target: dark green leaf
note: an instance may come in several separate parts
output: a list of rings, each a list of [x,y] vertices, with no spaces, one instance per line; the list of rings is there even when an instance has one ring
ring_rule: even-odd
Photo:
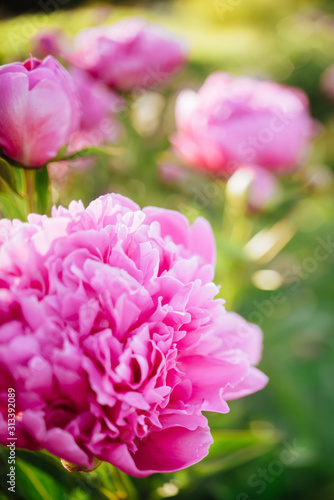
[[[37,195],[37,211],[42,214],[46,213],[48,208],[49,190],[49,177],[47,167],[45,164],[43,167],[35,171],[35,187]]]
[[[24,497],[28,491],[30,500],[52,500],[64,498],[65,491],[62,486],[55,479],[39,469],[36,468],[30,464],[28,464],[17,458],[16,465],[16,484],[17,488]]]

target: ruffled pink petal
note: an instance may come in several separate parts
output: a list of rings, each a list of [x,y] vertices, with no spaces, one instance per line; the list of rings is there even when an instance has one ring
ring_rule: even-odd
[[[237,399],[254,393],[264,388],[267,384],[269,379],[265,374],[256,368],[250,366],[249,372],[242,381],[233,387],[228,387],[222,391],[222,397],[227,401]]]

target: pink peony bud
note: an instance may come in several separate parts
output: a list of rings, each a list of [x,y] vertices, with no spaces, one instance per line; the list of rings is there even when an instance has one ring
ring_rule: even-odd
[[[73,82],[67,71],[51,55],[41,61],[33,57],[23,63],[17,62],[0,66],[0,151],[10,158],[27,167],[40,167],[56,156],[59,150],[68,143],[73,132],[78,130],[81,112],[81,107],[78,95]]]
[[[313,132],[313,123],[309,113],[308,99],[303,91],[274,83],[246,78],[237,78],[225,73],[217,73],[211,74],[198,92],[187,90],[181,91],[176,104],[176,119],[177,133],[170,139],[175,148],[185,159],[189,165],[229,176],[240,166],[247,164],[255,164],[271,170],[290,171],[296,167],[305,151],[305,147]]]
[[[230,177],[227,183],[227,192],[230,198],[235,200],[239,205],[244,200],[246,209],[251,212],[257,212],[265,208],[275,195],[278,189],[278,184],[275,175],[267,170],[261,167],[251,165],[241,167]]]
[[[88,71],[94,76],[99,78],[112,87],[125,91],[129,91],[135,88],[150,88],[160,86],[179,70],[184,63],[186,58],[185,50],[182,43],[161,27],[150,23],[140,18],[130,18],[109,26],[102,26],[88,29],[83,31],[76,37],[74,51],[70,57],[72,63]]]
[[[71,463],[65,460],[61,459],[61,462],[64,468],[71,472],[77,473],[78,472],[91,472],[98,468],[102,463],[103,462],[99,460],[94,457],[93,459],[93,463],[91,467],[86,467]]]

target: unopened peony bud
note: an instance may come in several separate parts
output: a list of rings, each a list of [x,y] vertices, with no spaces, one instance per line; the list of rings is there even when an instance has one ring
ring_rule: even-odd
[[[67,71],[51,55],[41,61],[33,57],[23,63],[19,62],[0,66],[0,152],[25,167],[39,167],[56,157],[60,149],[69,142],[72,133],[78,129],[81,113],[81,106],[78,95],[73,82]]]
[[[87,467],[74,464],[71,463],[61,458],[61,462],[65,469],[66,469],[70,472],[92,472],[102,464],[102,461],[98,460],[95,456],[94,458],[92,467]]]

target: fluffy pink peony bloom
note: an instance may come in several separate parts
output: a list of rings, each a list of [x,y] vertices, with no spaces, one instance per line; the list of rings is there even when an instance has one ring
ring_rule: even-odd
[[[78,96],[72,80],[68,73],[52,56],[48,56],[42,61],[32,58],[23,63],[19,62],[0,66],[0,149],[5,155],[27,167],[40,167],[56,156],[59,150],[68,143],[72,134],[79,126],[81,108]]]
[[[239,166],[246,164],[255,164],[269,169],[286,171],[295,168],[305,151],[305,147],[313,132],[313,123],[309,114],[308,99],[301,90],[266,81],[260,81],[248,78],[237,78],[225,73],[217,72],[208,77],[204,84],[198,92],[187,90],[181,92],[176,103],[176,120],[177,132],[171,139],[173,145],[190,165],[230,176]]]
[[[17,446],[33,450],[45,449],[69,462],[90,468],[94,457],[111,463],[127,473],[140,477],[156,472],[175,471],[194,464],[207,455],[212,439],[207,420],[201,411],[229,412],[228,400],[245,396],[265,387],[267,377],[255,367],[261,356],[262,333],[258,327],[250,324],[236,314],[225,311],[222,300],[213,298],[219,292],[214,282],[215,244],[211,227],[205,219],[199,218],[191,227],[183,214],[150,206],[142,210],[130,200],[119,195],[106,195],[94,201],[85,209],[81,202],[72,202],[68,208],[53,208],[52,217],[31,214],[28,222],[0,220],[0,352],[1,374],[0,441],[7,445],[7,390],[10,386],[16,390],[17,421],[16,426]]]
[[[185,50],[181,42],[161,27],[150,23],[140,18],[130,18],[109,26],[94,27],[83,31],[76,37],[74,50],[70,57],[72,63],[86,70],[112,87],[124,91],[130,91],[136,87],[143,88],[149,88],[159,86],[163,84],[182,67],[186,58]]]

